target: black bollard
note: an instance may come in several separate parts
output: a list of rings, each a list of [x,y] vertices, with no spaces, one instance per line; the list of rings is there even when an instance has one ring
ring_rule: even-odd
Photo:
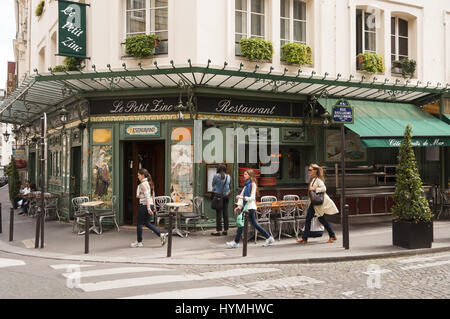
[[[0,235],[2,232],[2,211],[1,202],[0,205]]]
[[[349,224],[348,220],[349,212],[349,205],[347,204],[346,203],[344,207],[345,213],[344,217],[343,234],[343,245],[346,250],[349,249]]]
[[[10,227],[9,240],[10,242],[13,241],[14,224],[14,210],[12,207],[10,210]]]
[[[43,214],[42,213],[41,222],[41,240],[40,247],[43,248],[44,248],[44,232],[45,216],[45,210]]]
[[[170,209],[169,213],[169,217],[168,234],[167,252],[167,257],[171,257],[172,243],[172,235],[173,217],[173,213]]]
[[[35,248],[39,248],[40,233],[41,227],[40,225],[41,221],[41,208],[37,208],[37,213],[36,211],[37,216],[36,221],[36,225],[35,242]]]
[[[85,254],[88,254],[89,252],[89,223],[90,225],[89,215],[87,212],[85,215]]]
[[[247,255],[247,250],[248,232],[248,211],[244,211],[244,226],[243,243],[243,257],[246,257]]]

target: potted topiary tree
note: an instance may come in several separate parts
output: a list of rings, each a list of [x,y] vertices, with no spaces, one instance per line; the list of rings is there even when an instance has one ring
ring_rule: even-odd
[[[16,165],[16,163],[13,156],[11,156],[11,160],[8,166],[7,167],[6,172],[8,176],[9,190],[9,195],[12,206],[15,207],[15,198],[17,198],[20,190],[20,179],[18,171]]]
[[[396,185],[394,198],[394,204],[392,211],[395,217],[392,224],[393,230],[393,245],[410,249],[425,248],[431,248],[431,244],[433,239],[433,226],[432,221],[433,215],[426,199],[423,194],[424,192],[423,186],[417,167],[414,153],[411,142],[411,127],[409,124],[406,128],[398,159],[399,159],[399,164],[396,170]]]

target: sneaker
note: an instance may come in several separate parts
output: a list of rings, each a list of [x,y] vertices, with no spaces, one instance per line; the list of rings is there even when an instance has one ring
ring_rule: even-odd
[[[161,233],[160,237],[161,241],[161,245],[163,246],[165,245],[167,241],[168,233]]]
[[[134,242],[131,244],[132,249],[133,248],[143,247],[143,243],[141,242],[136,242],[138,241]]]
[[[275,241],[273,237],[271,236],[267,239],[266,239],[265,243],[262,245],[265,247],[272,245]]]
[[[225,244],[229,247],[227,248],[239,248],[239,244],[234,241],[230,241],[232,242],[228,242]]]

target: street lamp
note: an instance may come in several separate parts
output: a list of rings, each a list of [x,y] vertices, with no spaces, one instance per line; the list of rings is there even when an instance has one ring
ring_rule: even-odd
[[[323,120],[323,124],[326,126],[328,126],[330,123],[330,119],[331,117],[328,111],[325,111],[321,116]]]
[[[68,112],[65,107],[66,106],[62,106],[61,110],[59,112],[60,120],[63,125],[67,123],[68,119]]]

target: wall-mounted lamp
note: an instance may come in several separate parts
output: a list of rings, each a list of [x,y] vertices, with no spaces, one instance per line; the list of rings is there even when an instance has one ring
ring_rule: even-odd
[[[3,134],[5,143],[8,143],[10,135],[10,132],[9,134],[6,128],[5,131]]]
[[[328,126],[330,123],[330,119],[331,117],[328,111],[325,111],[321,116],[323,120],[323,124],[326,126]]]
[[[61,110],[59,112],[60,120],[63,125],[67,123],[68,119],[68,112],[65,108],[65,106],[62,106]]]

